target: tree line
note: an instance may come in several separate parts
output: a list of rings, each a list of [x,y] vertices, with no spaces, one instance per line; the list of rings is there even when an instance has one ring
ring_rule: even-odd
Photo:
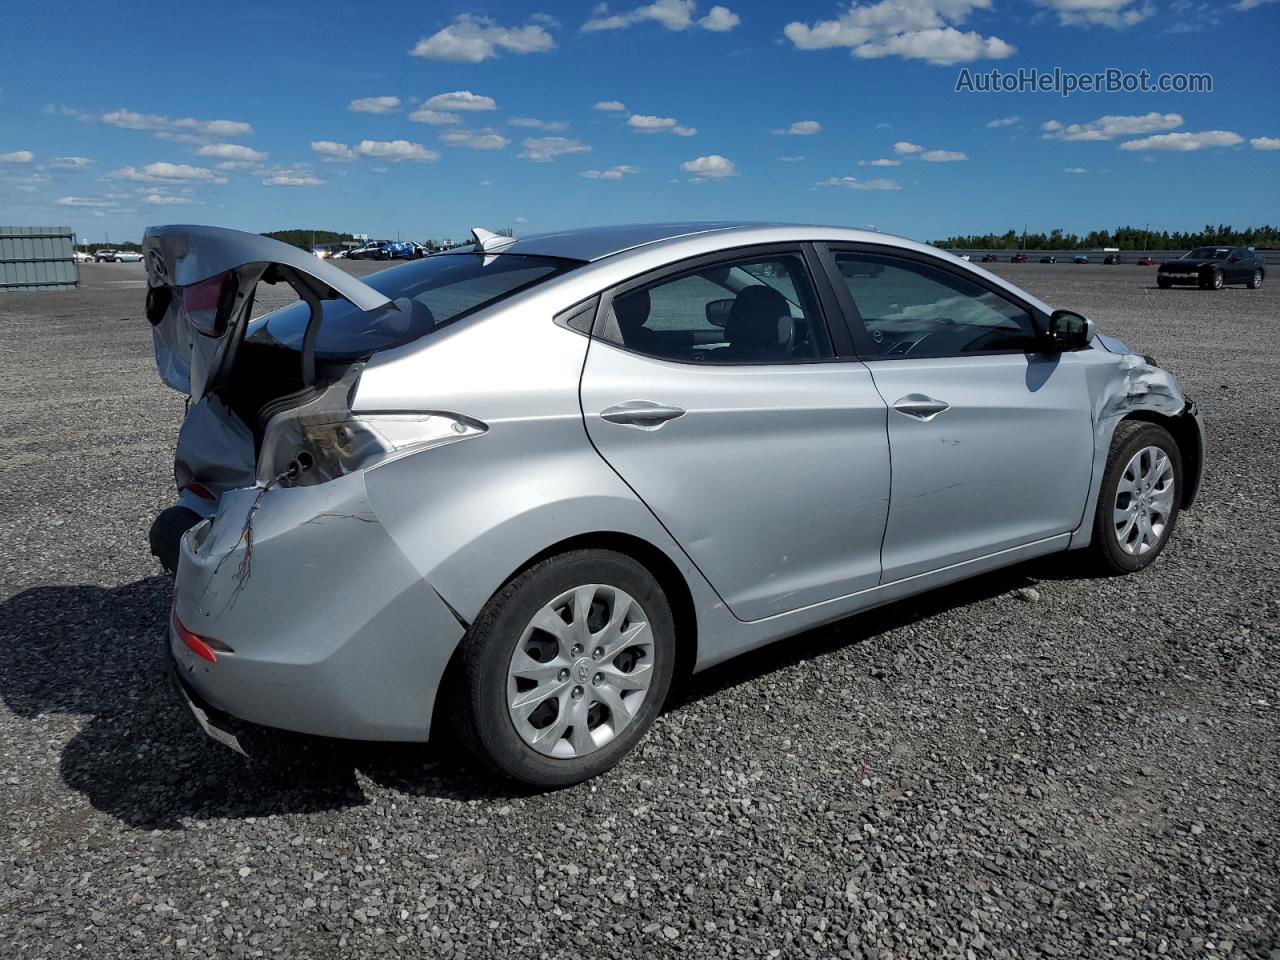
[[[1142,227],[1122,226],[1113,231],[1096,230],[1080,235],[1056,228],[1048,233],[1010,230],[1002,234],[959,235],[933,242],[936,247],[964,249],[1094,250],[1110,246],[1125,251],[1158,250],[1180,250],[1205,245],[1222,245],[1252,247],[1259,249],[1280,249],[1280,229],[1269,225],[1237,229],[1229,225],[1206,225],[1202,230],[1193,232],[1148,230]]]

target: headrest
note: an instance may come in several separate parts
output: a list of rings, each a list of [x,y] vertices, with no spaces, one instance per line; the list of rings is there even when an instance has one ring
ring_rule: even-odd
[[[772,348],[786,342],[791,335],[791,321],[789,304],[785,297],[772,287],[761,284],[746,287],[738,293],[728,315],[725,328],[725,336],[728,343],[734,347]]]

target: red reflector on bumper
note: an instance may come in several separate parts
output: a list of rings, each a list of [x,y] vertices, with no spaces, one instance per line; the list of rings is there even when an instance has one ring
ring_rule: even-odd
[[[187,648],[203,659],[211,663],[216,662],[216,656],[214,650],[206,640],[188,630],[174,613],[172,617],[172,624],[177,634]]]

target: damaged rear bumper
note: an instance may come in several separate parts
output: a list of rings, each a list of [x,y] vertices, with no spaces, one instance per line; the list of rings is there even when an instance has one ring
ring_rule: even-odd
[[[305,733],[354,739],[420,741],[428,738],[437,687],[465,628],[396,546],[366,497],[363,473],[358,473],[311,487],[236,490],[222,496],[216,516],[193,527],[182,539],[175,586],[174,615],[189,631],[212,641],[217,657],[212,663],[188,648],[170,623],[169,648],[181,683],[207,706],[251,723]]]

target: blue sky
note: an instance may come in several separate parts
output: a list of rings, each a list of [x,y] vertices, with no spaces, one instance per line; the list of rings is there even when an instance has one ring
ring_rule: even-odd
[[[1174,229],[1280,221],[1280,2],[1267,0],[881,0],[875,3],[658,0],[652,3],[356,2],[172,4],[148,8],[76,2],[8,5],[0,48],[0,223],[69,224],[87,239],[138,239],[148,223],[204,222],[256,231],[311,226],[421,239],[463,236],[472,224],[530,233],[576,225],[676,218],[743,218],[867,225],[921,239],[1008,228],[1084,230],[1127,223]],[[1081,74],[1106,70],[1212,74],[1213,93],[956,93],[958,74],[1057,68]]]

